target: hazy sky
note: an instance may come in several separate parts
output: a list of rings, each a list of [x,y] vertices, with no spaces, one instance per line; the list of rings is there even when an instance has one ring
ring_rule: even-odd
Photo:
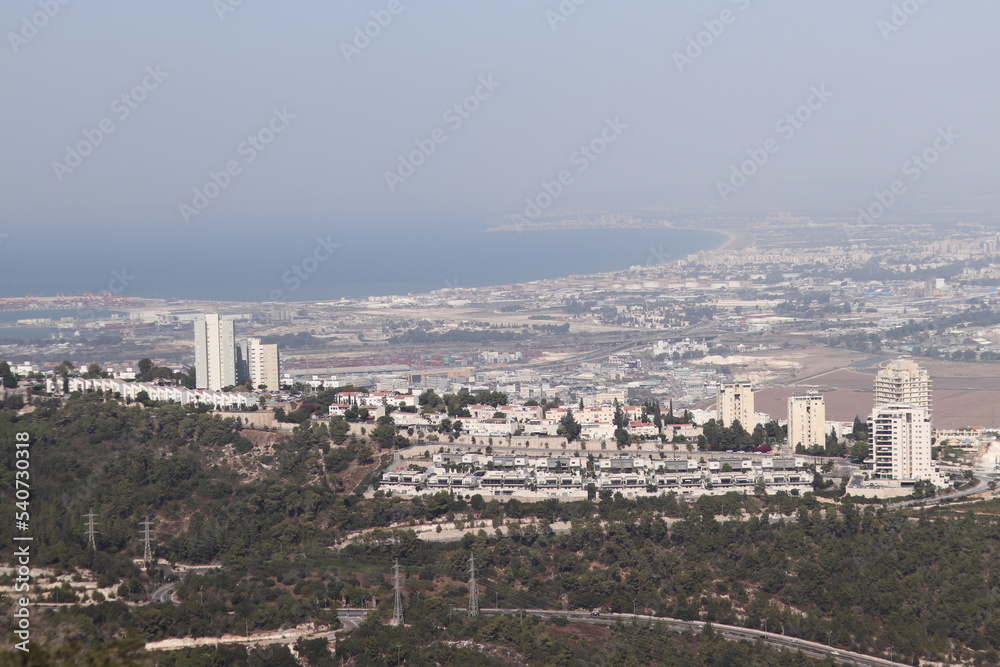
[[[0,256],[18,234],[65,232],[71,236],[169,228],[195,237],[201,227],[236,234],[275,224],[279,234],[338,225],[474,224],[524,211],[526,201],[565,171],[566,183],[549,210],[657,206],[741,212],[760,207],[797,212],[855,211],[898,178],[907,183],[894,214],[925,205],[997,208],[1000,87],[999,5],[995,0],[927,1],[847,0],[832,2],[725,0],[694,2],[579,0],[415,0],[348,2],[233,0],[124,1],[6,0],[0,7],[2,200]],[[768,159],[723,199],[719,187],[752,153]],[[410,174],[398,158],[418,150],[417,141],[434,148]],[[917,178],[909,159],[927,149],[938,160]],[[592,142],[605,152],[588,157],[578,149]],[[199,202],[193,191],[207,188],[214,198]],[[781,119],[798,111],[800,120],[779,126]],[[79,160],[66,152],[84,142]],[[226,187],[212,188],[211,171]],[[468,99],[461,114],[450,109]]]

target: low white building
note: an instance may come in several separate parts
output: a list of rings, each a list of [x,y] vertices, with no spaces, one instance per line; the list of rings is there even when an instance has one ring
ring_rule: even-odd
[[[145,392],[151,401],[174,402],[183,405],[193,404],[211,406],[216,409],[244,409],[257,402],[256,395],[247,393],[227,392],[203,389],[191,389],[170,385],[131,382],[113,378],[92,378],[72,377],[67,380],[69,392],[102,392],[113,395],[118,394],[122,399],[134,401],[141,392]],[[46,389],[49,393],[58,394],[62,393],[62,379],[50,377],[46,379]]]

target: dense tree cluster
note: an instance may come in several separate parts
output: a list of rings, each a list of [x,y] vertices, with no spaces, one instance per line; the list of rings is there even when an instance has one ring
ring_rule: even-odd
[[[699,447],[711,451],[749,451],[755,448],[770,447],[776,443],[785,441],[788,427],[781,425],[775,421],[756,425],[752,433],[747,431],[738,420],[734,420],[732,426],[726,427],[714,419],[710,419],[703,425],[703,433],[699,438]]]
[[[471,417],[471,413],[467,409],[469,405],[478,404],[496,407],[508,404],[508,396],[505,392],[493,391],[481,391],[473,393],[463,389],[456,393],[440,396],[432,390],[426,390],[418,396],[418,403],[422,412],[426,413],[441,412],[446,412],[449,417]]]
[[[0,388],[13,388],[18,386],[18,378],[12,371],[9,362],[5,361],[0,361]]]

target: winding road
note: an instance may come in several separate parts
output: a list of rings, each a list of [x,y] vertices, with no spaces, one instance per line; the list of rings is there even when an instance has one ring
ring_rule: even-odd
[[[174,593],[176,582],[171,582],[160,587],[153,592],[151,599],[151,603],[177,603],[177,601],[174,597]]]
[[[974,486],[945,495],[940,495],[929,498],[906,501],[888,505],[886,509],[898,509],[907,507],[920,506],[924,507],[938,505],[948,501],[973,495],[984,493],[990,490],[988,485],[989,481],[983,477],[976,476],[972,478],[977,482]]]
[[[787,650],[798,651],[807,656],[820,659],[831,657],[836,663],[869,667],[904,667],[904,663],[900,663],[876,657],[836,648],[815,642],[786,636],[782,634],[728,625],[712,623],[714,631],[729,640],[761,641],[773,647]],[[521,613],[544,618],[562,617],[577,622],[607,625],[631,621],[655,622],[663,624],[667,629],[677,632],[701,632],[706,624],[701,621],[689,621],[655,616],[607,613],[596,615],[586,612],[571,612],[531,609],[518,610],[502,609],[481,609],[483,615],[491,615]]]

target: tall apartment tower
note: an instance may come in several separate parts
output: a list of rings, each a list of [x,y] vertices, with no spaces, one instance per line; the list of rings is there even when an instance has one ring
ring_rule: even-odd
[[[824,399],[822,395],[811,393],[805,396],[793,396],[788,398],[788,443],[793,446],[801,445],[804,447],[821,446],[825,445],[826,431],[825,424],[826,420]]]
[[[278,344],[263,344],[259,338],[249,338],[238,343],[238,379],[240,383],[249,380],[254,389],[262,388],[273,391],[279,389],[280,371],[280,364],[278,348]]]
[[[868,423],[874,464],[874,477],[879,479],[936,481],[938,476],[931,459],[931,424],[929,416],[924,409],[907,404],[892,404],[876,407]]]
[[[717,390],[717,416],[722,425],[730,428],[737,419],[746,430],[752,431],[756,424],[753,392],[751,383],[734,383],[730,384],[719,384]]]
[[[912,360],[903,358],[892,361],[878,371],[875,382],[875,396],[874,405],[876,409],[880,407],[895,404],[908,404],[914,407],[923,409],[929,418],[931,414],[931,382],[927,371],[919,366]]]
[[[196,317],[194,322],[196,387],[200,389],[219,390],[227,386],[237,385],[236,348],[233,320],[221,318],[219,314],[206,314]]]

